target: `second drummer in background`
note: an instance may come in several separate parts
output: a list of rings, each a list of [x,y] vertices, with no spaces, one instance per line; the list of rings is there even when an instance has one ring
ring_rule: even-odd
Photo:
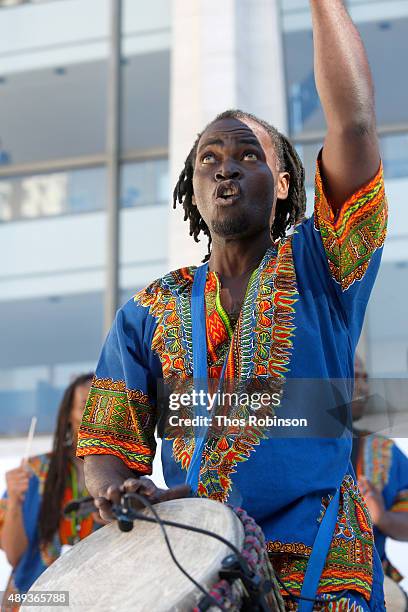
[[[89,535],[103,523],[92,503],[79,514],[75,513],[63,518],[63,509],[70,500],[89,495],[85,486],[83,463],[75,457],[78,430],[89,391],[93,374],[89,373],[76,377],[65,391],[58,411],[56,429],[51,453],[31,457],[20,466],[6,473],[7,490],[0,504],[0,545],[13,569],[3,597],[3,603],[15,601],[15,595],[27,592],[35,581],[60,555],[63,550]],[[7,606],[7,610],[18,609],[18,605]]]

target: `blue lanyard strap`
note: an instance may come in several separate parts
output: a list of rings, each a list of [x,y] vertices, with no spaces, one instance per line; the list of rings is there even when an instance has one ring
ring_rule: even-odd
[[[193,283],[191,304],[192,326],[193,362],[193,370],[194,388],[198,395],[203,390],[207,398],[208,386],[207,351],[206,330],[205,289],[208,264],[204,264],[196,269]],[[198,488],[199,472],[206,431],[206,427],[200,426],[195,428],[195,446],[193,455],[191,459],[186,478],[186,483],[190,485],[193,491],[196,492]],[[207,405],[200,402],[195,411],[194,416],[207,416]]]
[[[204,397],[207,398],[208,388],[207,340],[206,333],[205,289],[208,264],[205,264],[197,268],[193,282],[191,311],[192,315],[193,372],[194,384],[194,388],[197,394],[204,390]],[[197,492],[198,486],[200,465],[208,428],[205,424],[195,427],[195,446],[193,455],[187,472],[186,483],[190,485],[193,491]],[[196,408],[194,416],[211,417],[208,408],[208,401],[200,402]],[[221,389],[225,375],[229,352],[225,359],[218,385],[218,390]]]
[[[338,513],[340,493],[340,489],[337,489],[327,508],[320,525],[312,550],[307,566],[301,592],[301,596],[312,600],[312,601],[299,600],[298,612],[312,612],[314,607],[314,600],[316,596],[320,579],[329,550],[334,531]]]
[[[192,318],[192,332],[193,354],[193,371],[194,381],[205,383],[208,377],[207,364],[206,318],[205,303],[205,294],[206,278],[208,267],[208,263],[197,268],[194,278],[192,290],[191,310]]]

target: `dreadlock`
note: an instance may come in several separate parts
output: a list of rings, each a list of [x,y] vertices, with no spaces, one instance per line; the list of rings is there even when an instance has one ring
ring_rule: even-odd
[[[66,442],[67,434],[70,429],[70,420],[75,392],[78,387],[91,381],[94,373],[88,373],[79,376],[72,381],[65,391],[59,408],[49,468],[45,483],[43,497],[39,517],[39,530],[40,542],[43,547],[51,541],[58,530],[61,518],[61,510],[69,465],[71,460],[72,446]]]
[[[276,210],[271,232],[272,240],[276,240],[285,237],[287,229],[304,219],[306,204],[306,195],[304,183],[305,173],[303,165],[295,148],[288,139],[275,128],[263,120],[249,113],[238,110],[227,110],[217,116],[198,136],[186,160],[173,193],[173,209],[178,203],[182,204],[184,211],[184,221],[189,220],[190,228],[189,234],[199,243],[198,237],[201,231],[208,239],[208,252],[203,261],[208,261],[211,253],[211,235],[208,227],[201,216],[197,207],[192,204],[193,190],[193,178],[197,149],[200,138],[210,125],[219,120],[230,118],[240,120],[252,120],[265,129],[270,136],[278,159],[280,172],[288,172],[290,176],[288,196],[286,200],[280,200]]]

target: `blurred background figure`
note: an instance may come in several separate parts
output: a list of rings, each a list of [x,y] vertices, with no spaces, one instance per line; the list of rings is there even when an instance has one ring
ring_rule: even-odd
[[[59,408],[57,424],[51,453],[31,457],[16,468],[6,473],[7,490],[0,506],[0,544],[13,568],[3,601],[11,594],[26,592],[42,572],[57,559],[66,548],[73,545],[93,532],[101,523],[94,506],[90,504],[66,518],[62,513],[64,507],[70,500],[88,496],[84,483],[83,462],[75,457],[78,431],[93,375],[89,373],[77,377],[66,389]]]
[[[4,149],[2,143],[1,139],[0,138],[0,165],[4,165],[10,163],[11,161],[10,155],[7,150]]]
[[[362,418],[369,403],[369,388],[368,375],[364,363],[360,357],[356,354],[355,365],[355,379],[354,396],[352,405],[354,429],[352,460],[361,492],[364,496],[374,524],[375,543],[382,562],[385,574],[398,583],[404,578],[391,563],[387,557],[385,548],[387,537],[400,541],[408,542],[408,459],[405,455],[391,439],[362,429],[358,429],[358,421]]]

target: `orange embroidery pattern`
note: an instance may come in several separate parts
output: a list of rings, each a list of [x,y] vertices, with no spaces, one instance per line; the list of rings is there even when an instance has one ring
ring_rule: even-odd
[[[344,479],[341,488],[340,506],[335,530],[326,562],[319,584],[318,594],[332,593],[348,589],[357,591],[368,600],[370,599],[373,574],[372,564],[373,556],[373,538],[372,525],[368,510],[357,486],[351,476],[347,475]],[[284,543],[277,541],[267,542],[267,548],[276,571],[288,589],[295,594],[300,594],[309,555],[312,548],[302,543]],[[327,500],[324,500],[324,506],[327,507]]]
[[[295,328],[293,322],[295,311],[294,305],[297,299],[296,277],[292,252],[292,239],[289,237],[281,242],[277,251],[269,252],[250,284],[245,302],[242,308],[232,340],[232,346],[227,367],[226,382],[236,377],[240,384],[250,387],[254,380],[261,384],[265,390],[275,393],[282,390],[290,360],[294,332]],[[236,469],[237,464],[247,460],[261,440],[266,438],[265,431],[261,426],[252,426],[246,425],[243,429],[229,428],[217,437],[211,434],[204,447],[200,473],[198,495],[226,502],[232,483],[231,478]],[[235,406],[230,413],[230,418],[248,417],[248,406]],[[271,408],[267,406],[258,411],[258,417],[271,415]]]
[[[325,196],[322,181],[319,161],[316,174],[315,197],[315,211],[314,216],[315,228],[320,232],[332,276],[341,286],[343,290],[347,290],[354,282],[362,279],[368,267],[372,254],[379,248],[383,246],[386,234],[387,222],[387,203],[384,190],[383,171],[382,165],[373,180],[367,185],[355,193],[341,208],[337,218]]]
[[[84,456],[94,454],[105,454],[118,456],[130,468],[144,474],[151,474],[151,466],[156,445],[154,435],[156,419],[153,409],[149,402],[147,395],[138,390],[127,389],[125,380],[99,379],[94,377],[88,398],[78,436],[77,456]]]

